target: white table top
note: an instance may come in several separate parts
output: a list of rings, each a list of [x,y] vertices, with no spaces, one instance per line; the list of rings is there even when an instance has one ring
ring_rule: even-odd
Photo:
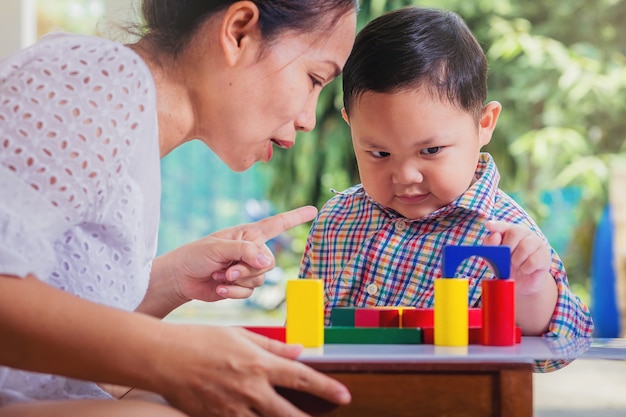
[[[444,347],[425,344],[414,344],[396,345],[382,344],[378,345],[354,344],[328,344],[320,348],[306,348],[299,359],[308,363],[321,362],[360,362],[364,363],[373,362],[522,362],[530,362],[536,360],[570,360],[578,358],[599,359],[626,359],[626,339],[562,338],[524,337],[519,345],[499,347],[479,345],[470,345],[466,347]]]

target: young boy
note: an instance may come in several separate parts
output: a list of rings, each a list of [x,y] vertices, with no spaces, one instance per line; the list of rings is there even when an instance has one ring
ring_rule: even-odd
[[[302,278],[321,278],[325,279],[326,323],[334,306],[408,306],[432,308],[434,279],[441,276],[441,250],[446,245],[505,245],[511,248],[511,277],[516,283],[516,319],[524,335],[591,336],[593,325],[588,308],[570,290],[563,264],[535,223],[518,204],[498,188],[499,174],[492,157],[480,149],[490,141],[501,110],[499,102],[485,103],[487,94],[487,60],[479,44],[460,17],[449,11],[411,7],[390,12],[372,21],[359,33],[351,55],[343,71],[344,108],[341,115],[349,125],[362,183],[337,194],[323,207],[314,223],[308,238],[300,273]],[[492,271],[482,258],[471,257],[459,266],[456,275],[469,277],[469,306],[478,307],[481,302],[481,281],[492,277]]]

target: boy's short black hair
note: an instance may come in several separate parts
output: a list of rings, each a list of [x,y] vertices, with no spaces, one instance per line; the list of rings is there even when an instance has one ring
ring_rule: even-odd
[[[348,115],[352,106],[364,92],[390,93],[422,87],[427,88],[436,97],[442,98],[479,117],[487,96],[487,59],[480,45],[463,20],[454,12],[430,8],[406,7],[385,14],[369,22],[358,34],[351,54],[343,70],[343,88],[344,106]]]

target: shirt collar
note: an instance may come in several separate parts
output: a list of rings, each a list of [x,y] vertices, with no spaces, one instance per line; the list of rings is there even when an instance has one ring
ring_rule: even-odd
[[[475,176],[476,180],[464,193],[451,203],[433,212],[426,216],[416,219],[412,219],[409,221],[421,222],[432,219],[437,220],[460,211],[464,211],[475,212],[478,216],[489,219],[494,207],[500,176],[496,165],[490,154],[486,153],[480,153]],[[391,218],[397,218],[402,217],[399,213],[376,202],[366,193],[368,199],[371,203],[379,208]],[[359,192],[365,192],[361,186]]]

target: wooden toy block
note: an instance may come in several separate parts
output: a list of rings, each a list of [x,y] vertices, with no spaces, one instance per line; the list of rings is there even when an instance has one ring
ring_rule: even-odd
[[[514,280],[489,279],[482,281],[482,292],[483,318],[482,322],[483,334],[483,344],[491,346],[510,346],[515,344],[516,337],[515,322],[515,293]]]
[[[461,262],[470,257],[477,256],[482,258],[489,263],[494,273],[497,278],[506,279],[510,277],[510,248],[507,246],[473,246],[445,246],[443,249],[442,259],[443,269],[443,277],[455,277],[457,269]]]
[[[482,309],[480,308],[469,308],[469,310],[468,323],[469,327],[478,327],[482,326]]]
[[[385,310],[381,318],[386,327],[402,327],[403,316],[406,311],[411,311],[416,309],[415,307],[403,306],[386,306],[382,307],[377,307]]]
[[[469,283],[467,279],[461,278],[436,278],[434,284],[434,344],[438,346],[468,346],[468,325],[469,315],[467,302]]]
[[[402,320],[401,327],[413,328],[434,327],[434,309],[430,308],[416,308],[414,309],[406,310],[402,312]]]
[[[430,308],[412,308],[414,309],[403,310],[401,318],[401,327],[434,327],[434,309]],[[468,327],[482,327],[482,308],[468,308]]]
[[[323,281],[315,279],[297,279],[287,281],[286,296],[286,343],[292,343],[301,344],[305,347],[321,347],[324,343],[324,318]]]
[[[468,333],[468,343],[471,345],[483,345],[483,335],[481,326],[469,326]],[[423,338],[423,344],[434,344],[434,333],[433,328],[422,328]],[[521,328],[516,326],[515,344],[521,344]]]
[[[482,327],[478,326],[479,327],[468,327],[468,345],[482,345]],[[423,337],[422,342],[425,344],[434,344],[434,328],[422,328]]]
[[[380,310],[371,308],[357,308],[355,311],[354,323],[354,327],[380,327]]]
[[[358,308],[355,310],[354,321],[354,327],[400,327],[400,315],[399,310],[392,307],[375,307],[373,308]]]
[[[331,326],[354,327],[355,325],[355,315],[356,307],[332,307],[330,315],[330,320]]]
[[[468,330],[468,344],[473,345],[482,345],[483,338],[482,333],[482,327],[478,326],[470,326]],[[422,328],[422,344],[434,344],[434,327],[429,327],[427,328]],[[515,344],[521,344],[521,337],[522,336],[520,327],[516,327],[516,335]]]
[[[468,330],[468,343],[472,345],[478,345],[482,344],[482,327],[478,326],[470,326]]]
[[[244,328],[255,333],[260,334],[267,337],[284,342],[286,341],[286,328],[283,326],[245,326]]]
[[[391,307],[387,308],[382,308],[379,315],[380,323],[380,327],[385,327],[396,328],[400,327],[401,319],[403,312],[403,308],[396,308]]]
[[[333,327],[324,328],[324,336],[326,344],[420,344],[422,339],[421,329],[409,328],[384,328],[364,327],[360,328],[352,327]]]
[[[426,328],[421,328],[422,334],[422,343],[425,344],[434,344],[434,327],[424,327]]]

